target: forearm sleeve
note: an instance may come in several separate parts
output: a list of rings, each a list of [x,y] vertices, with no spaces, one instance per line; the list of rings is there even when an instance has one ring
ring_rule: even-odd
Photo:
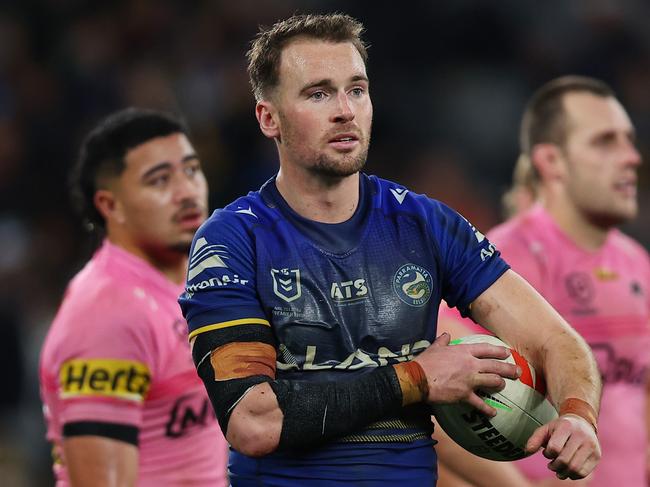
[[[301,381],[274,380],[270,384],[275,393],[284,416],[279,449],[293,449],[310,447],[353,432],[372,422],[398,413],[402,406],[402,393],[395,369],[391,366],[385,366],[350,381],[317,383]]]

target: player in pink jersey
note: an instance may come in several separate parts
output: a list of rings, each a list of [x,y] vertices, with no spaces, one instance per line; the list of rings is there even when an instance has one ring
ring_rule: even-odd
[[[42,349],[40,369],[41,391],[48,428],[48,438],[53,444],[57,485],[90,486],[129,485],[150,486],[172,485],[225,486],[227,448],[190,355],[185,323],[177,303],[185,279],[188,249],[194,233],[207,215],[207,185],[197,156],[187,137],[184,124],[163,113],[129,108],[105,119],[85,140],[74,176],[77,198],[92,225],[106,234],[100,249],[71,282]]]
[[[541,88],[529,102],[522,125],[521,144],[523,157],[529,158],[539,193],[537,204],[489,232],[488,236],[515,270],[525,277],[583,336],[592,347],[603,378],[603,393],[598,427],[603,455],[600,464],[588,478],[572,485],[641,487],[648,485],[647,369],[650,361],[650,260],[645,249],[615,228],[637,215],[636,175],[641,159],[634,143],[634,129],[626,113],[609,87],[596,80],[579,77],[563,77],[550,82]],[[545,486],[562,485],[546,468],[547,460],[540,454],[516,463],[525,475]],[[449,312],[442,311],[441,327],[456,327]],[[439,487],[457,486],[462,484],[449,482]]]

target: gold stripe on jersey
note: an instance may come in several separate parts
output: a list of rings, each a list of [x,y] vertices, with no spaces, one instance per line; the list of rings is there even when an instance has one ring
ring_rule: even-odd
[[[271,326],[269,321],[265,319],[255,318],[244,318],[242,319],[232,320],[214,324],[206,325],[196,329],[189,334],[188,339],[192,340],[191,339],[200,334],[206,332],[230,327],[251,324],[258,324],[266,326]]]
[[[418,440],[429,439],[431,436],[431,421],[396,418],[375,422],[369,425],[362,431],[342,437],[336,440],[337,442],[348,443],[384,443],[388,442],[401,443],[409,443]]]
[[[151,383],[151,373],[146,364],[134,360],[116,359],[98,359],[85,358],[69,360],[63,363],[59,372],[61,398],[87,397],[89,396],[119,398],[138,402],[142,402],[149,390]]]

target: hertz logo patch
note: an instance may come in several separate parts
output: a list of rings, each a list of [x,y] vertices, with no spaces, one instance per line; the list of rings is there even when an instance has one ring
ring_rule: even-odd
[[[59,377],[62,390],[61,398],[67,398],[85,396],[98,396],[111,397],[141,402],[148,392],[151,382],[151,375],[147,365],[136,361],[113,359],[73,359],[63,363]]]

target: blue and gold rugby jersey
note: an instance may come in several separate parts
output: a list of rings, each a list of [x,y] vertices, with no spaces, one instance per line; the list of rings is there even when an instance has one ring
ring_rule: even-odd
[[[438,308],[442,298],[466,314],[469,304],[509,268],[491,243],[464,218],[443,204],[391,182],[362,174],[360,178],[360,202],[352,219],[340,224],[325,224],[308,220],[295,213],[281,197],[272,178],[260,189],[213,213],[198,231],[192,245],[186,291],[179,299],[192,336],[215,329],[249,323],[270,323],[276,337],[278,379],[317,381],[344,380],[378,367],[410,359],[435,341]],[[337,481],[381,483],[401,481],[420,485],[429,484],[436,478],[435,455],[432,445],[429,412],[423,405],[405,410],[402,417],[383,420],[331,444],[302,454],[276,453],[260,459],[248,458],[236,452],[231,453],[231,479],[234,483],[249,478],[289,478],[335,485]]]

